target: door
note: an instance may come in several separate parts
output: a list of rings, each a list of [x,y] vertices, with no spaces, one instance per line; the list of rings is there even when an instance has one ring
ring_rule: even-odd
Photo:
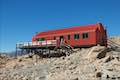
[[[60,41],[65,39],[64,38],[63,36],[60,36]]]

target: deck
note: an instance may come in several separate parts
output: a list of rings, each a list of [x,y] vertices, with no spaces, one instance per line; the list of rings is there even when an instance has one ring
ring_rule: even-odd
[[[45,41],[30,42],[21,42],[16,44],[16,47],[20,49],[24,49],[35,48],[42,48],[49,47],[53,47],[57,46],[57,40],[47,40]]]

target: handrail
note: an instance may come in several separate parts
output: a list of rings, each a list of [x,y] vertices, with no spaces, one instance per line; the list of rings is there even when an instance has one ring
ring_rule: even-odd
[[[113,41],[109,39],[107,41],[109,46],[115,47],[119,47],[120,49],[120,45]]]
[[[57,43],[57,40],[46,40],[44,41],[40,41],[28,42],[21,42],[16,44],[16,46],[17,48],[28,47],[41,46],[54,45],[58,44]]]

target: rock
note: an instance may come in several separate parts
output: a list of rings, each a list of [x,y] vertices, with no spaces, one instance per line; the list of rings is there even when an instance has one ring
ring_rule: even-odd
[[[120,78],[120,67],[119,52],[110,50],[108,52],[108,49],[104,47],[100,46],[93,46],[95,47],[88,48],[76,49],[74,53],[69,55],[70,56],[57,57],[45,58],[39,59],[37,55],[32,55],[32,58],[27,55],[21,56],[16,59],[9,60],[3,64],[1,64],[5,67],[0,68],[0,80],[105,80],[114,79],[119,80]],[[3,62],[4,62],[4,58],[0,58],[2,61]]]
[[[39,76],[41,77],[36,77],[35,80],[46,80],[46,77],[44,76]]]
[[[101,72],[97,72],[96,75],[97,78],[102,76],[102,73]]]
[[[103,49],[102,51],[98,52],[97,58],[100,59],[104,58],[105,56],[106,58],[107,49]]]
[[[78,66],[74,65],[70,65],[72,66],[69,66],[69,70],[72,70],[76,68]]]
[[[69,79],[72,80],[80,80],[77,78],[72,78],[74,79]]]
[[[108,56],[106,57],[104,62],[106,63],[114,59],[113,56]]]

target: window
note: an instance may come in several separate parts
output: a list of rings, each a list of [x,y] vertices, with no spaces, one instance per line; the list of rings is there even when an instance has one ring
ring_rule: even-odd
[[[62,36],[60,36],[60,40],[63,39],[65,38]]]
[[[88,37],[88,33],[83,33],[82,37],[83,35],[83,39],[89,38]]]
[[[80,34],[74,34],[74,39],[76,40],[80,38],[79,35]]]
[[[54,35],[54,40],[56,40],[56,37]]]
[[[70,35],[68,35],[68,40],[70,40]]]
[[[37,38],[36,41],[44,41],[46,39],[42,38]]]

